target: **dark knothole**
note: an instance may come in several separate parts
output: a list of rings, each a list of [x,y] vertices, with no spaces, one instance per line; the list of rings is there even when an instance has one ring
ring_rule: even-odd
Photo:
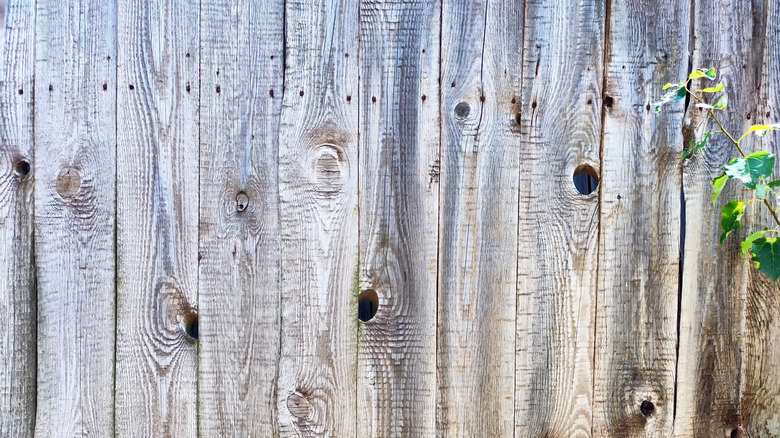
[[[650,416],[654,413],[655,407],[653,403],[647,400],[643,400],[640,406],[640,411],[645,417],[649,417]]]
[[[463,119],[465,119],[470,113],[470,107],[468,103],[464,102],[459,102],[455,107],[454,111],[456,118]]]
[[[575,187],[580,194],[588,195],[595,191],[599,182],[599,175],[593,167],[589,165],[580,165],[575,170],[573,176],[573,182]]]
[[[24,178],[25,176],[29,174],[31,167],[29,162],[25,159],[19,159],[15,164],[14,168],[15,172],[20,178]]]
[[[375,315],[378,309],[379,302],[378,301],[378,296],[375,290],[371,289],[366,289],[358,296],[358,317],[360,321],[367,322],[371,320]]]
[[[193,310],[180,316],[180,323],[182,330],[187,337],[192,340],[198,340],[198,314]]]

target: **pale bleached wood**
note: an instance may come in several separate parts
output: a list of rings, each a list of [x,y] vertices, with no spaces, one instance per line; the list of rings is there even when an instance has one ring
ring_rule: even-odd
[[[442,127],[438,323],[438,383],[439,391],[437,421],[440,437],[508,437],[514,435],[515,358],[518,198],[520,131],[516,123],[517,103],[511,100],[520,94],[524,1],[458,1],[444,1],[442,17]]]
[[[36,17],[35,118],[35,251],[38,291],[38,376],[36,436],[56,437],[77,436],[106,437],[114,434],[115,304],[115,247],[116,87],[116,2],[97,0],[70,3],[57,0],[37,0]]]
[[[604,121],[602,150],[601,213],[596,322],[593,435],[615,437],[670,436],[674,411],[678,291],[680,253],[682,120],[683,104],[670,105],[661,117],[653,113],[651,103],[659,97],[664,84],[687,75],[690,2],[686,0],[665,0],[650,4],[616,0],[610,3],[607,40],[605,96],[599,103],[603,105]],[[654,404],[652,414],[647,403],[644,415],[641,408],[644,401]]]
[[[200,220],[199,323],[200,338],[199,377],[199,429],[201,437],[228,436],[277,437],[276,384],[280,340],[279,273],[279,232],[277,182],[277,150],[283,81],[284,1],[201,1],[201,95]]]
[[[360,193],[360,290],[374,289],[380,298],[378,312],[374,319],[360,326],[359,335],[357,437],[431,437],[435,435],[436,383],[436,302],[439,175],[439,37],[440,13],[438,1],[404,1],[395,3],[363,0],[360,13]]]
[[[516,436],[586,437],[591,435],[593,376],[593,358],[599,213],[598,189],[589,195],[579,194],[573,183],[573,175],[578,166],[590,166],[594,172],[599,173],[602,121],[601,106],[603,67],[605,5],[602,1],[570,2],[536,0],[526,2],[522,94],[517,107],[521,108],[522,136],[519,209],[516,400]]]
[[[199,66],[198,1],[159,1],[133,0],[118,2],[117,81],[117,307],[116,430],[117,436],[197,436],[196,345],[185,333],[183,323],[197,303],[198,185],[198,90]]]
[[[288,0],[286,4],[286,58],[285,85],[279,146],[279,191],[282,247],[281,258],[282,327],[280,368],[277,393],[281,436],[309,437],[314,436],[352,437],[356,435],[356,367],[358,249],[358,62],[359,3],[351,1],[319,2]]]
[[[32,437],[34,431],[36,383],[36,299],[33,257],[33,117],[34,26],[35,7],[34,2],[11,0],[0,2],[0,437]]]

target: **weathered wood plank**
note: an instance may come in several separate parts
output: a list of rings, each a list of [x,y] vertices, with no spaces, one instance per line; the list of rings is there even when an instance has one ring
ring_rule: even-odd
[[[526,11],[521,110],[522,142],[520,169],[520,196],[517,307],[516,436],[590,436],[592,424],[593,358],[599,213],[598,190],[582,195],[573,184],[574,171],[599,175],[602,124],[601,103],[603,80],[605,1],[591,1],[575,3],[544,0],[527,1]]]
[[[282,247],[281,255],[282,313],[280,372],[278,383],[279,425],[283,436],[328,436],[351,437],[356,435],[356,364],[358,248],[358,101],[358,2],[343,0],[336,2],[318,2],[291,0],[286,2],[286,57],[285,86],[279,147],[279,189]]]
[[[684,0],[665,0],[650,4],[619,0],[610,3],[607,40],[605,95],[603,99],[604,127],[602,149],[601,214],[597,301],[594,392],[594,436],[667,436],[671,435],[674,410],[678,291],[680,252],[681,191],[682,105],[671,106],[661,118],[653,113],[650,103],[656,100],[664,84],[686,75],[688,66],[688,34],[690,1]]]
[[[722,246],[718,245],[720,210],[727,200],[747,199],[748,195],[738,184],[729,184],[716,205],[711,204],[712,179],[722,173],[724,164],[739,153],[721,134],[714,134],[706,151],[685,163],[684,190],[687,221],[685,237],[684,268],[680,329],[680,345],[675,436],[771,436],[766,429],[780,402],[776,367],[778,357],[767,344],[778,331],[771,315],[777,307],[778,288],[755,271],[747,261],[739,258],[739,242],[745,234],[769,223],[771,216],[755,217],[760,209],[748,210],[744,232],[737,232]],[[764,122],[766,117],[759,105],[768,101],[760,98],[767,85],[762,79],[764,69],[776,68],[774,60],[763,66],[763,62],[773,55],[766,51],[766,39],[776,18],[769,16],[762,1],[728,1],[696,0],[695,5],[693,67],[714,66],[718,71],[720,81],[727,85],[728,108],[718,114],[727,129],[738,136],[751,125]],[[701,137],[706,130],[718,130],[712,121],[705,125],[706,114],[691,106],[686,122],[686,142]],[[743,141],[745,151],[754,151],[770,145],[750,136]]]
[[[436,375],[436,300],[439,194],[439,51],[440,5],[436,0],[389,2],[365,0],[361,3],[360,28],[361,47],[360,56],[360,274],[361,290],[372,289],[378,294],[378,312],[373,320],[360,326],[359,335],[357,437],[427,437],[435,435]]]
[[[495,2],[455,0],[443,2],[442,25],[442,142],[440,216],[438,332],[438,369],[439,395],[437,421],[440,436],[512,436],[514,432],[515,361],[518,199],[520,131],[516,123],[517,104],[510,101],[520,93],[524,1]]]
[[[118,3],[117,80],[117,325],[116,434],[120,436],[197,436],[196,346],[183,330],[197,301],[198,203],[198,84],[199,72],[198,3],[194,1],[158,1],[135,0]]]
[[[276,385],[280,339],[279,261],[280,257],[277,181],[277,150],[283,83],[284,1],[221,0],[201,2],[201,63],[200,256],[199,301],[200,305],[199,422],[201,436],[247,436],[268,437],[277,435]]]
[[[36,294],[33,259],[33,177],[31,173],[33,162],[33,95],[35,6],[33,2],[11,0],[0,2],[0,437],[31,437],[34,431],[36,384]]]
[[[38,289],[38,379],[36,436],[111,436],[114,432],[115,287],[115,247],[116,87],[116,3],[108,0],[94,0],[72,3],[55,0],[38,0],[36,18],[35,119],[35,253]]]

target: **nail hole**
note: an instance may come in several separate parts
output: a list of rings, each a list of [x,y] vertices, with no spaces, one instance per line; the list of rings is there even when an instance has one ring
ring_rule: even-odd
[[[274,98],[274,91],[275,90],[271,89],[270,88],[269,93],[270,98]]]
[[[24,178],[30,171],[30,166],[29,162],[25,159],[19,159],[21,160],[17,161],[14,167],[16,173],[20,178]]]
[[[481,95],[480,97],[480,101],[483,102],[485,102],[486,98],[484,95]]]
[[[595,191],[598,185],[599,179],[599,175],[593,167],[589,165],[580,165],[575,170],[573,176],[573,182],[575,187],[580,194],[588,195]]]
[[[134,87],[131,83],[129,86],[129,90],[134,90]]]
[[[511,104],[516,104],[516,99],[514,96],[511,100]]]
[[[375,96],[372,96],[372,103],[375,103],[377,100]]]
[[[304,96],[304,90],[302,90],[299,92],[299,96],[302,97]]]
[[[425,101],[427,97],[425,96],[427,95],[422,95],[421,98],[422,101]]]
[[[52,92],[54,91],[54,88],[52,84],[50,84],[49,87],[49,91]]]
[[[346,102],[351,102],[352,97],[350,96],[352,95],[348,95],[346,99],[348,101]]]
[[[186,58],[190,58],[191,54],[190,56],[190,53],[186,53]]]
[[[451,86],[453,89],[456,85],[456,83],[454,80],[451,84]]]
[[[455,107],[454,111],[456,118],[463,119],[465,119],[470,113],[470,107],[468,103],[464,102],[459,102]]]
[[[219,93],[217,94],[221,93],[221,87],[222,86],[218,85],[216,87],[216,93]]]
[[[604,106],[610,108],[612,107],[614,103],[614,99],[610,96],[605,96],[603,102]]]
[[[366,289],[358,296],[358,317],[360,321],[367,322],[371,320],[375,315],[378,309],[378,296],[375,290],[371,289]]]
[[[107,91],[107,83],[104,83],[102,86],[103,91]]]
[[[18,92],[19,95],[23,95],[23,89],[19,89]]]
[[[592,99],[588,99],[587,102],[588,105],[592,105],[593,102]]]
[[[187,83],[185,87],[186,92],[189,93],[191,92],[191,87],[189,83]]]
[[[647,400],[643,400],[640,406],[640,411],[645,417],[649,417],[650,416],[654,413],[655,407],[653,403]]]
[[[247,208],[249,203],[249,199],[246,193],[242,191],[236,195],[236,207],[237,211],[242,212]]]
[[[198,313],[194,310],[190,310],[189,312],[179,316],[180,325],[182,330],[187,337],[193,340],[198,340],[199,333],[198,332]]]

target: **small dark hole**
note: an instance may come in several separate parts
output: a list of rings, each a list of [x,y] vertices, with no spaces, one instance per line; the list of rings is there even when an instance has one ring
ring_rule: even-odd
[[[191,87],[189,83],[187,83],[185,89],[187,93],[190,93],[191,91]]]
[[[468,103],[464,102],[459,102],[455,107],[454,112],[456,117],[461,119],[465,119],[470,113],[470,107]]]
[[[103,91],[107,91],[107,85],[105,82],[102,86]]]
[[[537,102],[535,101],[533,102],[532,103],[532,109],[535,109],[537,106]]]
[[[511,100],[511,104],[516,104],[516,99],[514,96]]]
[[[375,290],[371,289],[366,289],[358,296],[358,318],[364,322],[370,321],[375,315],[378,309],[379,302],[378,301],[378,296]]]
[[[347,53],[345,53],[345,58],[348,58],[349,56],[349,54]]]
[[[375,103],[377,100],[375,96],[372,96],[372,103]]]
[[[740,438],[741,434],[740,433],[739,428],[735,428],[737,429],[733,429],[730,434],[730,438]]]
[[[604,106],[610,108],[612,107],[614,103],[614,99],[610,96],[605,96],[603,102]]]
[[[653,403],[647,400],[643,400],[640,406],[640,411],[645,417],[649,417],[650,416],[654,413],[655,407]]]
[[[19,95],[23,95],[23,89],[19,89],[18,92]]]
[[[646,111],[650,111],[651,106],[649,105],[651,104],[647,104],[646,107]]]
[[[190,311],[180,317],[180,323],[182,330],[187,337],[194,340],[198,340],[198,314],[194,311]]]
[[[483,102],[485,102],[486,98],[484,95],[481,95],[480,97],[480,101]]]
[[[518,124],[516,125],[521,125],[521,113],[518,112],[515,116],[515,122]]]
[[[186,53],[186,58],[190,58],[191,54],[190,56],[190,53]]]
[[[216,93],[219,93],[217,94],[221,93],[221,87],[222,86],[218,85],[216,87]]]
[[[304,90],[302,90],[299,92],[299,96],[302,97],[304,96]]]
[[[592,105],[593,102],[592,99],[588,99],[587,103],[588,105]]]
[[[129,90],[134,90],[134,87],[131,83],[129,86]]]
[[[14,168],[17,175],[22,178],[29,174],[30,170],[30,165],[28,161],[24,159],[21,159],[16,163]]]
[[[589,165],[580,165],[574,170],[573,181],[575,187],[580,194],[588,195],[595,191],[599,182],[599,175],[593,167]]]
[[[269,95],[272,99],[274,96],[274,91],[275,90],[271,89],[269,91]]]
[[[346,102],[351,102],[352,97],[350,96],[352,95],[348,95],[346,99],[348,101]]]
[[[53,85],[50,84],[49,87],[49,91],[52,92],[54,91],[54,89]]]
[[[453,89],[456,85],[456,83],[454,80],[451,84],[451,86]]]
[[[274,60],[275,56],[273,55],[271,55],[270,58],[272,60]]]
[[[751,112],[750,114],[749,112],[747,115],[747,120],[750,120],[752,116]]]
[[[426,95],[422,95],[421,98],[422,101],[425,101],[426,99]]]

